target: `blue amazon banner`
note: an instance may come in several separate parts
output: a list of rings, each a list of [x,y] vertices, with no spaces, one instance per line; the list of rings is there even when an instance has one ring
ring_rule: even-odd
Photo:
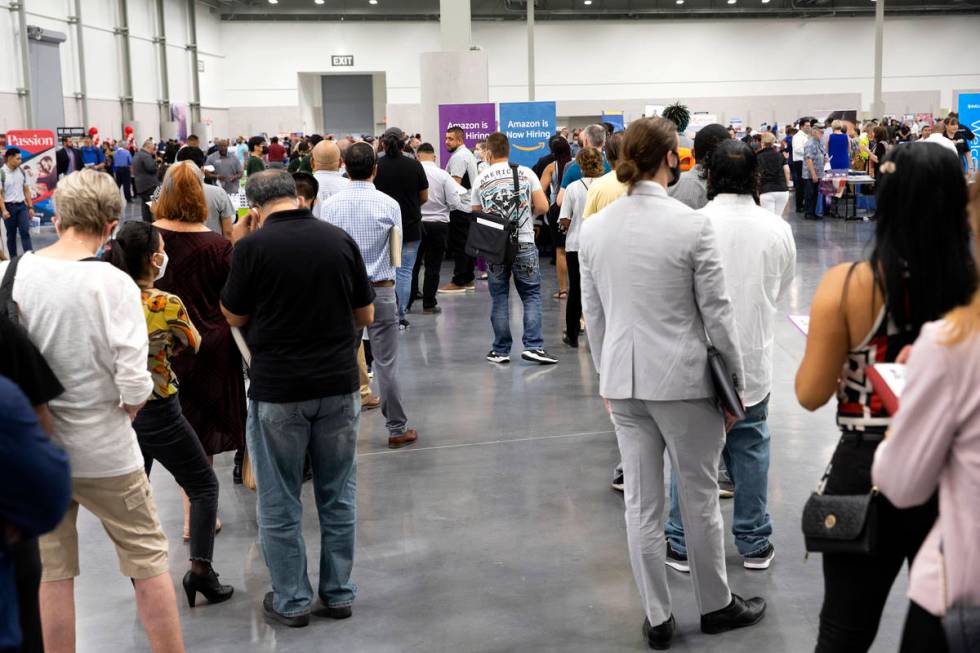
[[[959,121],[960,125],[966,127],[978,137],[966,143],[970,146],[970,148],[974,165],[980,165],[976,162],[980,161],[980,94],[972,93],[974,94],[959,94]]]
[[[500,130],[508,137],[510,144],[510,162],[531,167],[541,157],[549,153],[548,140],[556,132],[556,102],[521,102],[499,104]]]

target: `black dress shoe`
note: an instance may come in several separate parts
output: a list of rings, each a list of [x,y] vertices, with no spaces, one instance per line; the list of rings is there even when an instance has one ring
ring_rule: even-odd
[[[706,634],[718,634],[731,630],[756,624],[763,618],[766,608],[765,600],[758,597],[746,600],[735,594],[732,594],[732,601],[727,607],[701,616],[701,631]]]
[[[267,592],[264,598],[263,605],[264,612],[267,619],[281,623],[287,626],[295,628],[308,626],[310,619],[310,613],[293,616],[287,616],[277,612],[273,606],[273,592]]]
[[[656,650],[664,650],[669,649],[676,627],[673,614],[667,621],[655,627],[651,626],[649,620],[645,619],[643,626],[643,633],[650,648]]]
[[[187,597],[188,603],[191,608],[195,607],[197,593],[201,594],[212,604],[223,602],[231,598],[235,589],[229,585],[222,585],[218,580],[218,575],[212,568],[207,574],[201,575],[188,571],[183,578],[182,584]]]
[[[233,484],[239,485],[243,483],[243,473],[241,464],[235,464],[233,470]]]
[[[567,346],[574,348],[578,348],[578,342],[577,338],[573,340],[568,335],[566,331],[562,338],[562,342]]]
[[[318,604],[313,610],[313,614],[319,617],[324,617],[339,620],[350,618],[352,615],[352,610],[351,606],[335,607],[331,607],[324,603],[321,598]]]

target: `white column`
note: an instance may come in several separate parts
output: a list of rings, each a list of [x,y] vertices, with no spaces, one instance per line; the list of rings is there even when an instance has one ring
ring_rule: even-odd
[[[527,28],[528,32],[527,37],[528,65],[528,101],[535,101],[535,53],[534,38],[535,6],[536,0],[527,0]]]
[[[445,51],[468,51],[472,42],[470,0],[440,0],[440,17],[441,49]]]
[[[488,58],[486,53],[481,51],[459,52],[423,52],[420,57],[421,107],[423,129],[422,136],[424,140],[437,144],[443,137],[438,119],[438,105],[443,104],[480,103],[488,101]]]
[[[874,81],[873,100],[871,106],[871,112],[874,118],[881,118],[884,114],[885,108],[882,96],[882,79],[883,39],[885,0],[876,0],[875,28]]]

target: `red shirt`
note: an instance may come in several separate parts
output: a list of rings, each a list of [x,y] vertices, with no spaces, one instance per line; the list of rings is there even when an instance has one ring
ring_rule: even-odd
[[[280,162],[284,160],[286,155],[285,147],[278,143],[271,143],[268,147],[268,160],[271,162]]]

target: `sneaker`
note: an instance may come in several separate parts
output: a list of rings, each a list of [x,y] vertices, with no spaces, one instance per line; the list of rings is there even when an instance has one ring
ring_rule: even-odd
[[[534,362],[544,365],[550,365],[558,363],[558,359],[550,355],[544,349],[535,349],[531,350],[525,350],[522,354],[522,359],[527,361]]]
[[[734,484],[729,480],[720,480],[718,481],[719,489],[719,497],[723,499],[730,499],[734,497],[735,491]]]
[[[312,611],[312,615],[338,620],[349,619],[352,615],[352,610],[351,606],[337,607],[331,607],[327,605],[325,601],[321,598],[316,606]]]
[[[475,291],[475,282],[471,281],[464,286],[464,290],[467,291]]]
[[[477,277],[479,280],[484,281],[488,280],[488,274],[487,272],[483,272]]]
[[[462,286],[458,286],[454,283],[450,283],[438,289],[438,293],[445,294],[457,294],[466,292],[466,287]]]
[[[755,570],[765,570],[770,567],[775,555],[774,547],[770,542],[765,549],[755,554],[743,557],[743,565],[746,569]]]
[[[369,369],[367,373],[368,378],[372,380],[374,379],[374,373],[373,369]]]
[[[614,478],[611,484],[611,488],[616,491],[620,492],[624,492],[624,475],[622,470],[614,472]]]
[[[506,354],[500,353],[495,352],[491,350],[487,355],[486,358],[489,362],[501,364],[510,363],[510,356]]]
[[[666,565],[677,571],[684,573],[690,573],[690,567],[687,556],[674,550],[668,541],[667,545],[666,560]]]
[[[290,627],[297,628],[308,626],[310,619],[310,614],[308,613],[292,616],[283,615],[275,610],[273,606],[273,592],[269,592],[265,594],[263,602],[263,610],[267,620],[278,622]]]
[[[410,322],[406,319],[403,318],[399,320],[399,330],[405,330],[409,328],[410,326]]]

